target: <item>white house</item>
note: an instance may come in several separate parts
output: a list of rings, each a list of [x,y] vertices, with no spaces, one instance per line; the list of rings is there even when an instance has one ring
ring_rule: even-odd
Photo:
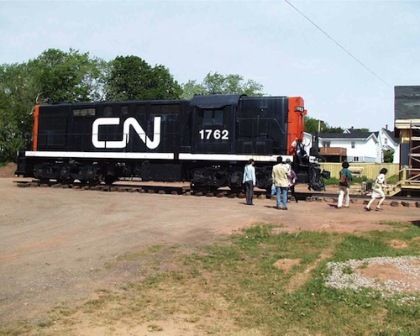
[[[398,139],[394,137],[394,133],[389,130],[386,128],[382,128],[379,132],[375,132],[376,135],[378,139],[380,148],[381,159],[382,160],[378,162],[383,162],[384,157],[383,159],[384,152],[385,152],[389,150],[394,150],[393,161],[392,163],[399,163],[400,161],[400,143]]]
[[[344,130],[344,133],[329,133],[319,134],[319,140],[320,154],[324,156],[328,156],[329,161],[337,161],[341,161],[345,159],[350,162],[359,162],[382,163],[384,159],[384,152],[388,150],[394,150],[393,163],[399,163],[399,142],[394,138],[392,133],[386,127],[377,132],[362,132],[352,128]]]

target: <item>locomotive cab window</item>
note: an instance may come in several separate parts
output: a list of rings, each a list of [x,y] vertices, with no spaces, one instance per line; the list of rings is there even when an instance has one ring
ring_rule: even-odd
[[[121,106],[121,114],[124,115],[128,115],[129,111],[129,107],[127,106]]]
[[[223,125],[223,110],[219,109],[217,110],[204,110],[203,117],[203,125]]]
[[[73,115],[76,116],[84,117],[87,116],[95,116],[96,112],[94,108],[85,108],[83,109],[73,109]]]
[[[103,116],[106,117],[111,117],[112,115],[112,106],[106,106],[105,108],[104,106],[103,112]]]

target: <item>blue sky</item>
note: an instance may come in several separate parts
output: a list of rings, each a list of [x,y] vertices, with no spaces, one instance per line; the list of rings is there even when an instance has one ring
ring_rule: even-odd
[[[191,80],[201,81],[209,72],[224,74],[240,74],[246,79],[252,79],[262,84],[267,95],[303,96],[309,116],[325,121],[331,126],[366,128],[375,131],[383,127],[394,128],[394,85],[420,85],[420,1],[297,1],[293,0],[261,1],[87,1],[0,1],[0,64],[22,63],[37,57],[50,47],[66,51],[72,48],[109,61],[118,56],[137,55],[152,65],[161,64],[167,67],[176,80],[181,84]],[[290,5],[297,8],[306,18]],[[320,28],[315,27],[308,18]]]

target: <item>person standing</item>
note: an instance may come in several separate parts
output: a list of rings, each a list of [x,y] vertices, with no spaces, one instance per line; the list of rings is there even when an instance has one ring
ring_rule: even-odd
[[[342,164],[342,170],[340,170],[339,175],[339,192],[337,208],[339,209],[343,207],[343,200],[344,202],[344,207],[348,209],[350,202],[350,183],[352,180],[352,175],[349,169],[349,164],[346,160]]]
[[[295,189],[295,185],[297,180],[297,176],[295,172],[292,167],[293,166],[291,161],[290,159],[286,159],[286,163],[289,167],[289,172],[288,176],[289,182],[289,188],[291,192],[291,194],[294,198],[296,202],[297,204],[298,202],[298,200],[296,196]]]
[[[372,191],[371,199],[368,204],[365,208],[366,211],[371,211],[371,206],[374,201],[376,198],[380,198],[380,199],[376,207],[376,211],[377,211],[381,210],[381,206],[383,203],[385,199],[384,187],[386,186],[386,179],[385,175],[387,174],[387,169],[383,167],[380,171],[379,175],[377,177],[373,186]]]
[[[272,181],[276,188],[276,205],[277,209],[287,210],[287,201],[288,197],[289,179],[288,180],[289,171],[288,166],[284,164],[281,155],[277,159],[277,165],[273,166],[272,175]]]
[[[286,166],[289,172],[289,176],[290,174],[290,172],[292,168],[292,162],[288,157],[284,162],[284,163]]]
[[[245,185],[246,197],[246,204],[249,205],[254,205],[253,202],[253,189],[256,184],[256,176],[255,172],[254,161],[253,159],[249,159],[248,163],[245,167],[243,177],[243,184]]]
[[[298,163],[303,164],[308,162],[309,161],[309,157],[307,152],[304,148],[310,145],[310,143],[306,143],[302,138],[296,138],[292,143],[292,148],[288,151],[294,154],[297,158]]]

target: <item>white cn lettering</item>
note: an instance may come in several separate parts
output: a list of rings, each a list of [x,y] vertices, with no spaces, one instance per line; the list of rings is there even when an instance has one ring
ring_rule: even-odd
[[[146,145],[149,149],[153,149],[157,148],[160,143],[161,117],[154,117],[154,128],[153,141],[148,137],[143,129],[139,124],[136,119],[131,117],[125,120],[123,126],[123,135],[122,140],[118,141],[99,141],[99,127],[105,125],[120,125],[120,118],[99,118],[95,120],[92,126],[92,144],[97,148],[125,148],[129,141],[129,136],[130,126],[132,126],[141,139]]]

